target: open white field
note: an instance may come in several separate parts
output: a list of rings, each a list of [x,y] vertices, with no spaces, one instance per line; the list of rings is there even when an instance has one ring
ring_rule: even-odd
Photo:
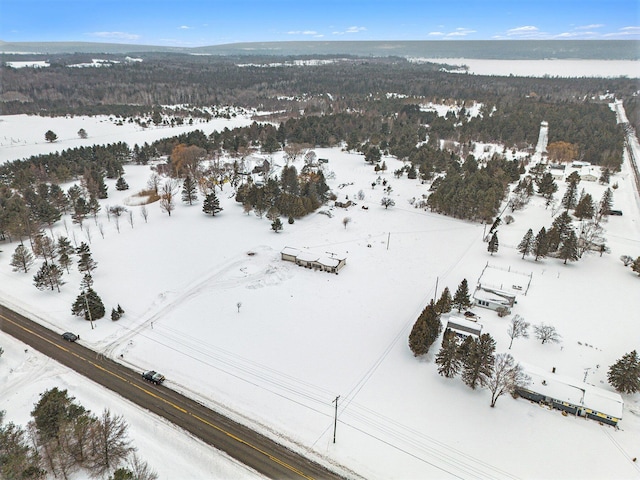
[[[495,408],[489,408],[489,392],[469,390],[460,380],[438,376],[433,360],[439,341],[425,359],[415,359],[406,344],[410,328],[435,291],[447,286],[453,291],[464,277],[474,286],[485,264],[533,275],[527,296],[520,296],[514,311],[533,324],[553,324],[562,336],[561,344],[543,345],[536,339],[516,339],[511,352],[518,360],[582,380],[610,390],[605,378],[609,364],[639,346],[640,326],[632,313],[640,310],[639,279],[617,259],[623,254],[640,256],[640,213],[627,167],[611,179],[619,185],[614,194],[614,205],[624,211],[624,217],[611,217],[606,225],[609,255],[586,254],[579,262],[565,266],[558,259],[522,260],[515,248],[527,229],[552,225],[551,212],[537,196],[524,210],[513,214],[516,222],[499,228],[500,250],[491,257],[482,239],[485,226],[425,212],[410,205],[409,200],[428,193],[428,185],[391,175],[402,163],[387,157],[388,172],[380,176],[390,183],[396,207],[381,207],[382,186],[370,187],[378,176],[361,156],[334,149],[316,149],[317,157],[330,159],[326,171],[336,174],[329,184],[340,200],[355,199],[361,189],[366,198],[348,209],[333,208],[331,217],[314,213],[274,234],[268,220],[245,214],[227,186],[219,195],[224,210],[213,218],[202,214],[201,205],[179,205],[170,218],[154,203],[146,224],[138,207],[131,207],[133,227],[127,214],[120,219],[120,233],[103,212],[96,219],[103,227],[104,239],[91,219],[82,231],[68,219],[54,231],[78,242],[89,241],[96,262],[95,287],[109,311],[119,303],[127,312],[119,322],[101,318],[94,329],[69,313],[79,289],[80,276],[72,271],[62,292],[39,292],[32,286],[32,274],[13,273],[8,262],[16,244],[3,243],[0,259],[1,301],[35,314],[42,322],[62,331],[73,330],[96,349],[139,369],[154,367],[166,374],[168,387],[184,391],[325,462],[335,461],[368,478],[639,478],[640,468],[630,460],[640,453],[640,395],[625,396],[626,408],[619,430],[582,419],[563,416],[519,398],[501,397]],[[308,270],[279,259],[284,246],[347,256],[347,266],[337,275]],[[119,193],[111,180],[106,205],[127,204],[127,197],[144,187],[151,172],[149,166],[127,166],[125,178],[132,189]],[[499,353],[508,350],[507,318],[476,308],[485,330],[496,339]],[[605,187],[583,181],[579,186],[599,200]],[[333,444],[333,400],[339,395],[337,443]],[[19,415],[2,404],[11,419]]]

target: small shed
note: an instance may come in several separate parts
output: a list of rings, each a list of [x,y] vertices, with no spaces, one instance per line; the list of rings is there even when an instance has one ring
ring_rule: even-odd
[[[462,317],[455,316],[451,316],[447,318],[447,323],[445,328],[450,330],[457,336],[463,339],[469,336],[479,337],[482,332],[482,325],[476,322],[466,319]]]

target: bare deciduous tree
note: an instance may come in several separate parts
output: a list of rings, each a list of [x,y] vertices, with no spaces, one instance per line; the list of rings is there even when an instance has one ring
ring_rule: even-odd
[[[507,332],[511,340],[510,342],[509,349],[511,349],[512,343],[515,338],[528,338],[529,336],[528,330],[530,325],[524,318],[516,314],[511,320],[509,327],[508,326]]]
[[[148,464],[137,456],[134,452],[129,459],[129,468],[133,474],[133,478],[137,480],[157,480],[158,474],[150,468]]]
[[[515,388],[525,386],[529,383],[530,379],[524,372],[521,366],[515,362],[514,358],[509,353],[501,353],[496,355],[491,374],[488,378],[486,378],[483,385],[492,393],[490,407],[495,407],[498,398],[505,393],[512,392]]]
[[[98,223],[98,229],[101,236],[104,240],[104,227],[102,223],[100,223],[102,222]]]
[[[160,206],[161,210],[167,213],[171,217],[171,212],[175,210],[175,200],[174,198],[177,191],[177,183],[173,180],[167,180],[162,187],[162,191],[160,197]]]
[[[106,408],[94,424],[91,437],[91,458],[89,467],[93,474],[97,476],[102,476],[122,463],[134,450],[128,437],[128,426],[122,416],[114,415]]]
[[[395,206],[395,201],[392,199],[388,197],[383,197],[381,200],[381,205],[385,207],[385,209],[388,209],[388,207],[392,207]]]
[[[147,187],[152,190],[157,194],[158,194],[159,189],[161,181],[161,178],[159,174],[155,172],[153,172],[149,178],[147,182]]]
[[[554,326],[548,325],[544,324],[536,325],[534,326],[535,334],[537,339],[541,340],[542,344],[549,342],[552,343],[559,343],[561,336],[557,332]]]
[[[623,263],[625,267],[627,267],[632,264],[634,260],[631,256],[627,255],[622,255],[620,258],[620,259]]]
[[[132,229],[134,226],[133,216],[133,212],[130,210],[128,213],[128,219]]]
[[[294,162],[300,155],[304,147],[300,144],[294,143],[288,143],[284,148],[284,158],[288,166],[290,162]]]
[[[348,224],[351,222],[351,218],[349,217],[344,217],[342,221],[343,224],[345,229],[346,229]]]
[[[146,224],[148,220],[148,210],[146,207],[146,205],[142,205],[140,211],[141,214]]]

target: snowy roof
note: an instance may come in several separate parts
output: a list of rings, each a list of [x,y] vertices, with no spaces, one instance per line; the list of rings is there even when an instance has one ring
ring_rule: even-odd
[[[492,291],[479,288],[474,292],[473,297],[477,300],[484,300],[490,302],[502,304],[506,306],[511,306],[512,304],[505,296],[512,298],[514,298],[514,295],[505,292],[501,295]]]
[[[478,335],[480,335],[482,328],[482,324],[478,324],[478,323],[459,316],[454,316],[452,315],[446,318],[447,321],[446,328],[467,333],[475,333]]]
[[[319,255],[315,253],[307,251],[299,251],[296,257],[300,260],[309,262],[316,261],[319,259]]]
[[[526,372],[531,378],[531,382],[526,388],[531,391],[578,406],[582,406],[616,418],[622,418],[624,401],[619,394],[582,382],[573,378],[545,371],[535,366],[523,365]]]
[[[297,257],[300,252],[298,251],[300,250],[290,247],[284,247],[282,251],[281,250],[281,254],[295,256]]]
[[[337,267],[341,261],[347,258],[343,256],[335,256],[331,257],[313,252],[308,250],[301,250],[291,247],[285,247],[281,250],[281,254],[293,256],[297,259],[306,262],[316,262],[329,267]]]

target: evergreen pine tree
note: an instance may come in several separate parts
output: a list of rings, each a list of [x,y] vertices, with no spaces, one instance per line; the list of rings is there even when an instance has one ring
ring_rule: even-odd
[[[436,303],[436,310],[438,314],[442,314],[450,312],[452,308],[452,299],[450,291],[448,287],[445,287],[440,297]]]
[[[616,390],[623,393],[632,394],[640,391],[640,358],[635,350],[626,354],[611,366],[608,373],[608,381]]]
[[[60,287],[66,283],[62,280],[63,272],[56,264],[49,262],[44,262],[34,277],[34,285],[40,290],[45,290],[49,288],[52,290],[57,289],[60,293]]]
[[[531,227],[526,233],[520,243],[518,244],[517,248],[520,253],[522,253],[522,258],[524,259],[526,255],[530,255],[534,249],[534,239]]]
[[[98,295],[91,287],[86,290],[81,292],[72,306],[72,314],[76,316],[80,316],[87,320],[95,321],[105,316],[105,308],[101,299]]]
[[[554,219],[552,226],[547,233],[548,251],[551,252],[556,252],[564,242],[572,228],[571,225],[572,220],[567,211],[563,212]]]
[[[545,198],[547,207],[550,205],[553,199],[553,196],[558,189],[558,187],[554,180],[552,174],[546,171],[542,176],[536,183],[538,188],[538,193]]]
[[[457,351],[457,355],[462,363],[471,350],[474,343],[476,341],[473,336],[467,336],[459,345]]]
[[[57,243],[58,259],[60,266],[67,270],[67,273],[69,273],[69,267],[72,262],[70,255],[74,254],[74,249],[71,244],[68,238],[60,236]]]
[[[276,218],[272,221],[271,228],[275,233],[277,233],[283,229],[283,225],[280,219],[281,218]]]
[[[598,214],[601,216],[608,215],[608,214],[612,208],[613,204],[613,194],[611,189],[607,188],[603,194],[599,205]]]
[[[467,280],[463,279],[459,285],[457,289],[453,298],[452,307],[457,308],[459,313],[463,308],[471,307],[471,300],[469,292]]]
[[[631,269],[640,276],[640,256],[636,258],[631,265]]]
[[[595,212],[595,208],[593,202],[592,196],[589,194],[585,194],[580,200],[576,206],[574,214],[578,219],[582,220],[586,218],[589,219],[593,218]]]
[[[610,179],[611,172],[610,172],[609,168],[604,168],[599,179],[599,183],[604,185],[609,183]]]
[[[191,205],[197,198],[197,187],[195,182],[190,175],[187,175],[183,182],[182,197],[182,201]]]
[[[215,193],[216,192],[212,192],[205,197],[203,204],[203,211],[205,214],[209,214],[213,216],[223,210]]]
[[[85,274],[92,275],[93,271],[97,268],[97,263],[93,259],[88,245],[83,241],[80,246],[76,250],[76,252],[80,257],[78,261],[78,271]]]
[[[578,250],[578,242],[577,237],[575,231],[571,228],[568,235],[563,242],[559,252],[559,257],[564,260],[564,264],[566,264],[568,260],[572,261],[576,261],[579,259]]]
[[[448,378],[453,378],[459,373],[461,366],[461,361],[458,352],[459,343],[456,335],[451,330],[447,329],[444,334],[441,348],[437,355],[436,354],[435,362],[438,366],[438,373]]]
[[[470,347],[469,351],[463,361],[463,367],[462,378],[465,384],[474,389],[479,385],[483,385],[486,378],[490,376],[493,368],[495,347],[495,340],[488,334],[482,334],[478,340],[474,340]]]
[[[536,236],[534,242],[533,249],[533,253],[535,256],[535,260],[536,262],[539,258],[543,258],[547,256],[549,249],[548,245],[548,241],[546,229],[542,227]]]
[[[415,356],[423,355],[427,353],[430,347],[435,341],[440,333],[441,329],[440,318],[435,305],[432,300],[430,304],[425,307],[416,321],[409,336],[409,346]]]
[[[502,222],[501,218],[500,217],[496,217],[489,231],[489,234],[493,234],[497,229],[498,227]]]
[[[492,255],[498,251],[499,243],[497,235],[497,232],[494,232],[488,244],[487,250]]]
[[[117,181],[116,184],[116,190],[120,191],[127,190],[129,187],[128,183],[125,181],[124,177],[120,176]]]
[[[564,207],[566,211],[572,209],[576,206],[577,198],[577,183],[573,182],[569,182],[566,190],[561,202],[562,207]]]
[[[24,273],[28,273],[29,269],[34,263],[34,256],[23,244],[19,244],[16,248],[12,256],[10,264],[13,268],[14,272],[20,271],[24,271]]]

